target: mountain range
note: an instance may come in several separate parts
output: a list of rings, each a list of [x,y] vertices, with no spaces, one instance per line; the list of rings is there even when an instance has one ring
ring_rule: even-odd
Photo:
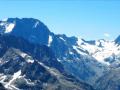
[[[56,34],[50,31],[46,25],[44,23],[37,19],[31,18],[9,18],[0,21],[0,81],[1,85],[0,88],[2,87],[9,90],[45,90],[120,90],[120,80],[119,76],[120,70],[120,36],[118,36],[115,40],[111,41],[106,40],[102,39],[98,40],[92,40],[88,41],[82,38],[76,37],[75,36],[69,37],[64,34]]]

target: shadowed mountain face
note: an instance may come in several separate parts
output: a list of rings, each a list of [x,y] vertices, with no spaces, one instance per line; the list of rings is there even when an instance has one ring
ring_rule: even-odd
[[[0,82],[0,90],[6,90],[2,84]]]
[[[9,27],[8,31],[4,31],[3,29],[4,32],[9,33],[13,35],[19,37],[21,37],[28,40],[28,41],[41,44],[47,44],[48,42],[48,38],[50,31],[48,29],[43,23],[36,19],[28,18],[18,19],[20,18],[9,18],[7,21],[7,23]],[[14,27],[13,28],[10,28],[10,24],[12,26],[11,24],[14,24]],[[11,29],[13,30],[10,32],[9,32],[10,30]]]
[[[22,38],[18,38],[13,36],[6,35],[4,36],[0,36],[0,44],[2,48],[0,48],[0,52],[1,50],[0,55],[2,56],[4,55],[8,48],[12,48],[12,47],[20,50],[26,53],[27,53],[34,58],[40,60],[44,63],[49,66],[54,67],[61,71],[65,70],[62,68],[62,64],[57,61],[54,55],[54,54],[51,49],[44,45],[41,45],[41,46],[37,44],[34,44],[30,43]],[[46,60],[43,60],[43,58],[45,58],[46,56]]]
[[[119,44],[120,44],[120,34],[115,40],[116,43]]]
[[[111,70],[107,72],[99,79],[98,80],[96,83],[96,89],[99,90],[120,90],[120,66],[117,68],[111,69]]]
[[[56,58],[50,48],[44,45],[33,44],[29,42],[22,38],[20,38],[13,36],[7,35],[5,35],[0,36],[0,46],[1,44],[0,53],[0,79],[2,84],[7,88],[11,90],[21,89],[26,90],[26,89],[35,90],[74,90],[72,89],[79,90],[93,90],[93,88],[89,85],[82,82],[81,82],[72,76],[66,73],[62,64],[57,61]]]

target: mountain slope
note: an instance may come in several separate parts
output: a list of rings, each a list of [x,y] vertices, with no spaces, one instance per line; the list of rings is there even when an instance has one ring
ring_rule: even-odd
[[[67,90],[67,89],[71,90],[75,89],[76,90],[93,90],[93,88],[87,84],[84,83],[79,81],[70,75],[66,74],[62,65],[62,64],[57,61],[52,52],[47,46],[41,45],[33,44],[27,41],[22,38],[20,38],[13,36],[7,35],[5,35],[0,36],[0,46],[1,44],[0,52],[1,50],[0,57],[0,82],[7,88],[11,90],[15,90],[22,89],[27,90],[25,89],[48,90],[59,90],[57,89],[63,90]]]
[[[119,38],[114,41],[108,41],[103,39],[99,40],[86,41],[86,40],[79,38],[72,36],[74,37],[67,37],[66,35],[62,34],[55,34],[51,32],[50,31],[42,22],[36,19],[30,18],[8,18],[7,20],[1,21],[0,22],[0,28],[2,46],[0,47],[4,47],[4,49],[0,49],[0,56],[4,55],[8,47],[13,47],[16,49],[20,49],[20,51],[25,53],[43,63],[49,67],[57,69],[60,73],[66,72],[71,75],[77,78],[78,80],[94,85],[94,84],[98,78],[105,74],[105,72],[109,71],[110,67],[115,65],[120,61],[119,57],[120,53],[120,46],[118,42],[117,44]],[[15,37],[8,38],[12,35]],[[27,42],[30,42],[29,47]],[[39,49],[39,44],[42,48]],[[43,51],[46,51],[41,54],[39,54]],[[15,40],[14,38],[19,38]],[[14,44],[17,42],[19,44]],[[3,43],[2,41],[6,40]],[[21,40],[25,39],[25,41]],[[44,54],[46,55],[48,56],[44,56]],[[45,60],[42,58],[46,58]],[[3,38],[4,35],[4,40]],[[29,61],[32,62],[34,61]]]
[[[104,74],[100,79],[97,79],[99,80],[95,83],[97,84],[95,85],[97,90],[120,90],[120,75],[119,77],[120,73],[120,63],[118,68],[116,68],[112,69]]]
[[[43,23],[36,19],[28,18],[21,18],[23,19],[15,18],[10,18],[8,19],[6,20],[8,21],[1,21],[0,28],[2,30],[0,30],[2,34],[11,34],[17,37],[21,37],[26,39],[31,42],[38,43],[47,44],[48,38],[49,33],[50,33],[48,29]]]
[[[49,46],[53,52],[54,52],[55,56],[60,63],[64,66],[66,73],[67,71],[70,75],[71,74],[79,79],[91,84],[94,83],[94,82],[96,79],[98,77],[103,73],[106,68],[106,65],[102,65],[101,63],[95,61],[97,60],[92,57],[92,56],[88,54],[88,51],[86,51],[82,48],[80,48],[80,46],[78,42],[80,42],[78,38],[74,37],[68,37],[65,35],[57,35],[49,31],[49,30],[43,23],[36,19],[30,18],[21,18],[23,19],[15,18],[9,18],[5,21],[1,21],[0,27],[1,29],[1,34],[4,35],[11,35],[22,38],[32,43],[36,44]],[[9,28],[9,32],[6,31],[9,26],[11,26],[11,24],[15,27]],[[31,53],[31,55],[35,55],[39,53],[33,54],[35,53]],[[84,43],[87,43],[83,40],[80,40]],[[20,45],[16,45],[17,48]],[[86,65],[86,62],[90,62],[88,63]],[[70,70],[70,67],[74,67],[72,68]],[[75,74],[74,71],[77,71]],[[28,50],[31,48],[27,48]],[[59,67],[57,64],[56,67],[58,66],[59,69]],[[56,62],[55,59],[54,62]],[[83,75],[87,74],[86,75],[86,76]],[[92,79],[95,78],[95,80]],[[10,41],[12,40],[7,40]],[[23,46],[26,47],[28,46]],[[87,67],[87,72],[86,70]],[[34,52],[33,50],[32,52]],[[76,66],[77,64],[77,68]],[[81,71],[82,69],[82,73]],[[70,61],[72,62],[69,62]],[[54,66],[54,63],[53,64]],[[103,68],[100,68],[101,67]]]

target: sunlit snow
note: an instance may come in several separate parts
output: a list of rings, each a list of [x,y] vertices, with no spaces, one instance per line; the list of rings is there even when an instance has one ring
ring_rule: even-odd
[[[62,38],[64,37],[59,37],[61,40],[66,41]]]
[[[52,41],[52,37],[53,36],[49,35],[48,46],[50,46]]]
[[[36,26],[39,25],[39,21],[37,21],[34,26],[34,28],[38,27]]]
[[[11,23],[11,24],[6,25],[6,28],[5,33],[8,33],[12,31],[15,25],[16,24]]]
[[[18,78],[21,74],[21,70],[17,71],[19,72],[14,73],[13,78],[4,86],[7,88],[11,87],[11,86],[17,89],[18,90],[20,90],[15,87],[16,86],[11,85],[12,82]]]

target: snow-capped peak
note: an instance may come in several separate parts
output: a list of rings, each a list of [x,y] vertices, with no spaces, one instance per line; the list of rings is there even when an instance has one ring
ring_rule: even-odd
[[[78,42],[78,47],[83,50],[87,52],[88,54],[89,55],[90,55],[96,59],[98,61],[105,64],[110,65],[110,63],[105,61],[105,59],[113,55],[113,54],[116,55],[120,54],[120,46],[113,41],[100,40],[96,40],[95,43],[96,44],[90,44],[85,42],[80,39],[78,39],[77,44]],[[83,43],[85,44],[82,44]]]

